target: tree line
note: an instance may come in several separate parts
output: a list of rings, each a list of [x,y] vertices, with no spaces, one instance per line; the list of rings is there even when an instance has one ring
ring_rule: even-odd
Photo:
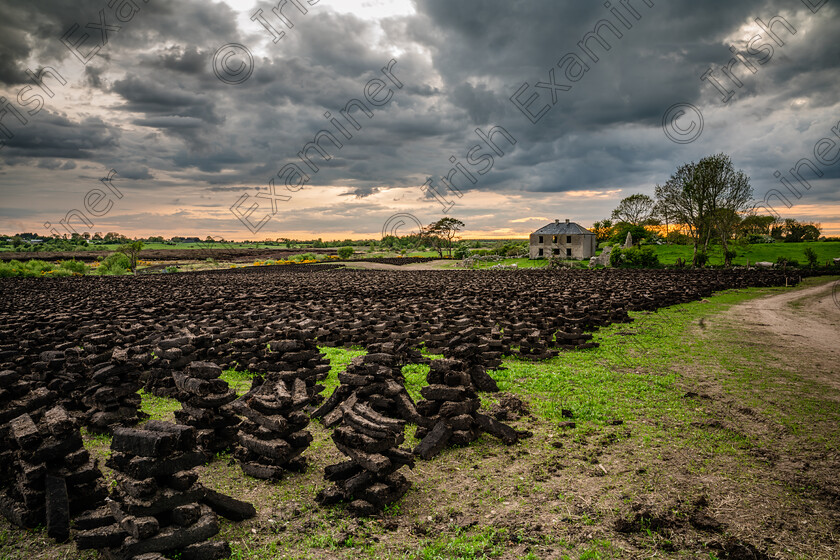
[[[736,253],[729,248],[734,241],[753,243],[781,241],[788,242],[814,241],[820,238],[820,224],[802,223],[792,219],[780,220],[773,216],[757,215],[753,205],[753,190],[748,176],[741,170],[735,170],[729,155],[720,153],[680,166],[665,183],[656,185],[654,198],[644,194],[634,194],[623,199],[613,211],[610,219],[595,222],[592,229],[599,241],[621,242],[629,231],[635,240],[657,236],[664,230],[663,240],[667,243],[693,244],[692,266],[701,266],[706,263],[709,244],[720,243],[724,256],[724,265],[729,266]]]

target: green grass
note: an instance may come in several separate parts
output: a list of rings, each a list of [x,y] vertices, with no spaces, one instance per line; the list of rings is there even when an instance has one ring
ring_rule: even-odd
[[[562,558],[569,560],[619,560],[625,558],[714,558],[699,545],[674,552],[659,547],[672,538],[661,531],[618,536],[611,528],[615,517],[630,516],[630,503],[644,502],[689,512],[689,501],[674,507],[671,497],[687,500],[698,492],[711,493],[711,500],[737,494],[739,513],[766,502],[797,523],[797,534],[772,533],[778,544],[751,541],[769,548],[770,557],[832,558],[814,545],[829,532],[832,519],[801,512],[819,504],[777,480],[755,452],[774,447],[780,435],[793,434],[786,457],[802,458],[800,445],[819,450],[829,457],[840,453],[840,412],[833,392],[780,363],[771,346],[758,344],[721,319],[730,307],[760,296],[785,292],[785,287],[727,290],[700,301],[649,312],[632,313],[634,322],[605,327],[593,333],[598,348],[565,352],[550,360],[537,363],[506,357],[502,370],[491,372],[503,392],[515,393],[528,403],[534,415],[510,423],[518,429],[533,430],[533,437],[509,448],[486,434],[468,447],[447,449],[432,461],[419,461],[411,473],[412,489],[379,520],[350,520],[342,507],[319,508],[313,498],[326,484],[322,469],[343,459],[318,421],[309,425],[315,439],[307,454],[311,469],[271,483],[246,477],[227,454],[201,468],[202,484],[255,503],[261,515],[255,520],[238,523],[221,520],[221,538],[229,539],[236,560],[291,558],[391,559]],[[75,551],[47,542],[42,532],[22,532],[0,524],[0,558],[77,558]],[[337,374],[365,350],[322,347],[332,366],[326,385],[328,395],[338,385]],[[732,412],[746,405],[767,422],[767,434],[746,431],[714,404]],[[142,394],[143,411],[170,421],[178,401]],[[408,392],[417,401],[429,366],[416,363],[403,368]],[[720,402],[685,396],[700,382],[721,388]],[[249,385],[250,373],[227,370],[222,376],[241,394]],[[104,458],[110,438],[84,433],[86,448]],[[740,517],[728,529],[737,535],[761,533],[755,523],[740,533]],[[576,428],[560,428],[563,408],[571,411]],[[467,528],[452,522],[461,512],[476,522]],[[498,400],[498,395],[482,395],[485,407]],[[410,425],[405,448],[417,444]],[[535,522],[544,524],[541,533],[525,530]],[[702,422],[721,419],[725,426],[711,427]],[[805,285],[830,279],[808,279]],[[398,528],[383,528],[390,521]]]
[[[779,243],[742,245],[730,245],[730,250],[734,250],[738,256],[733,259],[733,265],[746,265],[748,260],[751,264],[758,262],[775,262],[780,257],[797,260],[801,266],[807,265],[807,259],[804,254],[805,249],[809,247],[813,249],[818,257],[820,266],[833,258],[840,258],[840,242],[805,242],[801,243]],[[661,263],[667,265],[673,265],[677,258],[683,258],[690,264],[693,252],[693,245],[652,245]],[[724,260],[721,245],[712,245],[709,252],[709,264],[722,265]]]
[[[426,377],[430,369],[428,365],[422,364],[410,364],[402,367],[402,372],[405,377],[405,386],[407,391],[414,401],[417,402],[421,399],[420,390],[428,384]]]
[[[548,260],[542,259],[514,258],[508,258],[498,261],[480,261],[475,264],[475,268],[478,269],[488,268],[500,264],[509,266],[515,264],[517,265],[517,268],[542,268],[548,266]]]
[[[423,560],[464,559],[476,559],[480,560],[499,557],[504,551],[504,544],[508,539],[508,531],[504,529],[498,529],[494,527],[485,527],[475,531],[467,531],[457,530],[450,534],[442,535],[424,545],[419,552],[417,558]]]
[[[328,398],[339,384],[338,377],[338,373],[344,371],[354,357],[365,355],[367,352],[360,347],[354,347],[350,349],[335,347],[318,347],[331,363],[331,369],[326,379],[322,384],[326,387],[322,394]]]
[[[234,389],[239,396],[244,394],[251,388],[251,381],[253,377],[252,373],[246,370],[240,371],[232,368],[223,371],[221,378],[228,383],[230,387]]]
[[[731,245],[729,250],[734,250],[739,255],[732,260],[733,264],[745,266],[748,261],[752,264],[763,261],[775,263],[780,256],[790,260],[797,260],[801,266],[807,266],[807,259],[804,254],[805,249],[809,247],[813,249],[818,257],[820,265],[824,265],[826,261],[840,257],[840,242],[805,242],[803,243],[781,243],[742,245]],[[663,265],[673,265],[679,257],[691,264],[693,247],[689,245],[651,245]],[[518,268],[541,268],[547,266],[549,260],[543,259],[508,258],[500,261],[480,262],[476,263],[475,268],[479,269],[488,268],[497,264],[509,265],[516,264]],[[710,247],[708,264],[715,265],[723,265],[723,254],[720,245],[714,245]],[[588,268],[588,261],[572,261],[578,266]]]
[[[174,411],[182,409],[180,403],[175,399],[163,397],[159,397],[152,394],[148,393],[141,389],[139,392],[141,396],[141,410],[150,415],[149,420],[172,420]]]

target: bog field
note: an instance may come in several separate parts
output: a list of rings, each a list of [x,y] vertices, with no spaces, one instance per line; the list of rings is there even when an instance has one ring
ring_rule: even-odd
[[[666,559],[745,560],[840,558],[840,303],[836,277],[814,276],[807,270],[702,269],[640,270],[615,269],[423,270],[382,264],[383,270],[351,269],[339,264],[304,264],[165,274],[0,279],[0,558],[5,559],[359,559]]]

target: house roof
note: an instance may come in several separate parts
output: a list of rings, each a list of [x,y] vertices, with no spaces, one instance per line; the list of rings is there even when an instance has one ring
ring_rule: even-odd
[[[573,222],[564,222],[556,221],[539,229],[533,233],[547,235],[594,235],[592,232]]]

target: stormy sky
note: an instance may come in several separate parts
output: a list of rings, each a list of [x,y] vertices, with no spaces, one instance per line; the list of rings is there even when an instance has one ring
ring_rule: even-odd
[[[379,237],[383,231],[403,234],[445,215],[463,220],[469,237],[520,237],[552,220],[568,218],[585,226],[608,216],[620,199],[636,192],[649,194],[681,164],[723,151],[751,177],[757,203],[767,202],[780,217],[822,222],[826,234],[840,236],[840,14],[835,0],[613,0],[606,2],[555,0],[285,0],[280,2],[176,0],[0,0],[0,232],[119,232],[129,235],[211,235],[230,239]]]

